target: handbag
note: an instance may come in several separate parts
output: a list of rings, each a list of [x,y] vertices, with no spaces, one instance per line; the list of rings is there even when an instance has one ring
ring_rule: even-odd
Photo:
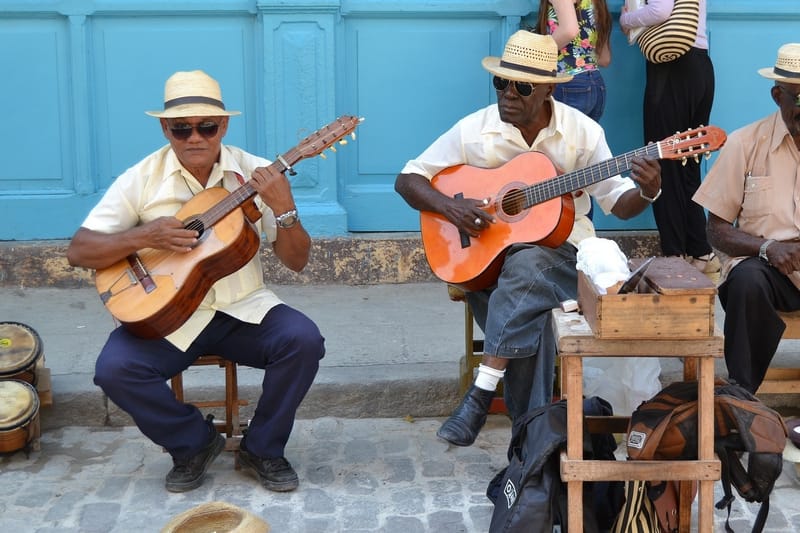
[[[699,0],[675,0],[672,12],[667,20],[657,25],[647,28],[639,34],[637,41],[642,53],[647,60],[653,63],[662,63],[672,61],[684,55],[692,46],[696,40],[699,21],[699,15],[700,11]]]
[[[648,495],[646,481],[640,480],[628,480],[625,485],[625,501],[611,529],[611,533],[659,533],[658,519],[655,508]]]

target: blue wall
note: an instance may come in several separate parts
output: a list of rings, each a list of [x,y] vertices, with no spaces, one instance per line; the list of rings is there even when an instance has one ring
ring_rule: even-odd
[[[165,143],[156,121],[142,112],[161,107],[164,80],[174,71],[201,68],[220,80],[227,106],[245,113],[232,119],[226,142],[271,158],[292,148],[300,139],[343,113],[366,118],[357,131],[357,140],[329,155],[300,162],[292,182],[304,220],[313,235],[342,235],[348,232],[417,231],[419,218],[393,191],[394,177],[407,159],[415,156],[457,118],[494,100],[489,76],[480,66],[481,57],[501,54],[504,40],[525,21],[530,21],[537,4],[529,0],[295,0],[271,1],[129,0],[0,0],[0,67],[7,77],[0,86],[0,114],[5,120],[0,171],[0,240],[68,239],[111,181],[143,156]],[[711,123],[730,131],[774,110],[768,91],[771,83],[755,74],[757,68],[772,65],[779,44],[800,41],[800,3],[796,0],[709,0],[709,32],[718,85]],[[615,23],[612,65],[604,71],[610,95],[603,122],[613,153],[621,153],[641,146],[641,101],[645,67],[637,49],[628,45],[616,24],[622,0],[609,0]],[[654,229],[650,212],[627,222],[599,216],[596,222],[601,229]]]

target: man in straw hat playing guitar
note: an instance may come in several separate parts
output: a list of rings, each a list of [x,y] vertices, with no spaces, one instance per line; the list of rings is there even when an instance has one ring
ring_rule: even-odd
[[[788,43],[779,48],[775,65],[757,70],[761,76],[774,81],[769,93],[779,110],[732,133],[693,199],[709,211],[707,230],[712,246],[727,256],[723,265],[718,295],[725,312],[724,331],[724,351],[729,377],[753,393],[760,387],[785,329],[785,324],[775,311],[800,311],[800,222],[797,215],[798,171],[800,164],[800,43]]]
[[[298,476],[283,454],[298,406],[312,383],[325,350],[320,330],[308,317],[282,303],[274,293],[265,287],[259,253],[255,253],[242,267],[215,282],[207,294],[187,287],[200,305],[169,335],[149,334],[153,328],[141,328],[147,339],[133,333],[126,327],[115,328],[97,359],[95,381],[115,404],[131,415],[141,432],[172,455],[174,466],[166,477],[166,490],[180,492],[200,487],[207,468],[223,449],[225,440],[195,406],[177,401],[166,381],[189,367],[199,355],[214,354],[244,365],[265,370],[261,396],[241,446],[240,463],[254,471],[266,489],[289,492],[298,486]],[[117,177],[73,237],[66,254],[71,265],[102,271],[144,249],[156,250],[165,259],[188,258],[224,233],[187,225],[175,215],[184,204],[209,192],[216,193],[250,187],[255,201],[247,201],[252,211],[242,226],[253,230],[254,253],[264,233],[277,257],[290,270],[301,271],[309,259],[310,238],[300,222],[288,180],[271,162],[221,142],[227,131],[229,116],[240,114],[225,108],[218,83],[202,71],[176,72],[165,83],[164,110],[147,113],[159,119],[162,133],[170,143],[153,153]],[[140,283],[129,283],[129,275],[120,275],[117,283],[104,294],[104,298],[124,297],[142,286],[155,289],[151,294],[159,294],[158,264],[154,264],[150,276],[143,276]],[[233,254],[223,254],[222,263],[234,261]],[[136,272],[134,263],[125,272]]]
[[[654,158],[633,157],[630,179],[616,175],[573,193],[575,208],[574,226],[565,242],[554,247],[525,243],[513,244],[504,256],[496,283],[484,289],[467,291],[467,299],[484,334],[484,356],[475,381],[455,411],[436,433],[440,438],[459,446],[471,446],[483,425],[499,379],[503,378],[507,406],[513,418],[551,401],[556,347],[549,325],[550,312],[563,301],[577,297],[576,244],[595,233],[588,215],[591,194],[605,212],[626,220],[644,211],[660,195],[660,166]],[[432,187],[432,179],[445,168],[464,164],[494,170],[521,154],[537,151],[547,156],[558,171],[573,171],[610,158],[611,154],[601,127],[582,113],[553,99],[554,84],[566,82],[572,77],[557,75],[558,48],[553,38],[519,30],[509,38],[502,57],[485,57],[482,66],[492,74],[498,103],[466,116],[441,136],[417,158],[408,162],[396,179],[395,190],[416,210],[438,214],[458,229],[464,246],[477,242],[497,220],[489,210],[492,199],[448,196]],[[522,178],[510,174],[508,182]]]

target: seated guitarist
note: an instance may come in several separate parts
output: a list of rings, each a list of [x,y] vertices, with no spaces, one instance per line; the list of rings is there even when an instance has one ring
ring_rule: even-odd
[[[551,401],[556,347],[549,322],[550,312],[564,300],[577,298],[576,245],[595,231],[588,217],[591,193],[602,210],[625,220],[644,211],[660,193],[660,166],[654,158],[634,157],[629,178],[614,176],[573,193],[575,204],[575,224],[566,242],[555,248],[522,242],[510,245],[496,283],[487,289],[467,292],[467,299],[485,336],[484,355],[475,381],[457,408],[436,433],[440,438],[459,446],[470,446],[483,426],[498,381],[503,377],[506,405],[514,418]],[[408,162],[396,179],[395,190],[416,210],[439,213],[471,239],[481,239],[482,231],[495,222],[483,198],[451,197],[437,191],[430,181],[444,168],[464,164],[482,168],[497,168],[523,152],[539,151],[546,155],[560,172],[568,172],[607,160],[612,156],[601,127],[582,113],[553,99],[554,84],[566,82],[572,77],[557,75],[557,47],[552,38],[520,30],[509,38],[502,57],[486,57],[482,66],[492,74],[498,103],[472,113],[455,124],[417,158]],[[524,176],[508,176],[508,182],[524,180]]]
[[[318,327],[305,315],[285,305],[265,286],[258,252],[241,269],[217,281],[185,323],[165,338],[140,338],[121,326],[111,333],[96,362],[95,382],[115,404],[128,413],[145,436],[171,453],[174,465],[166,477],[166,490],[179,493],[200,487],[207,468],[223,449],[225,440],[195,406],[178,401],[165,381],[188,368],[202,354],[218,355],[237,363],[265,370],[261,394],[252,420],[241,443],[240,462],[254,472],[266,489],[289,492],[298,486],[298,476],[283,454],[297,409],[315,377],[325,346]],[[247,179],[258,193],[253,197],[261,218],[254,223],[258,236],[265,234],[279,260],[293,271],[303,270],[309,258],[310,238],[299,220],[289,182],[282,173],[268,167],[270,162],[220,142],[227,132],[229,116],[240,114],[225,108],[218,83],[202,71],[177,72],[166,81],[164,110],[147,113],[160,119],[161,130],[169,143],[118,176],[75,234],[66,253],[71,265],[101,270],[145,248],[188,254],[200,241],[200,231],[188,229],[174,216],[181,207],[207,188],[237,189]]]

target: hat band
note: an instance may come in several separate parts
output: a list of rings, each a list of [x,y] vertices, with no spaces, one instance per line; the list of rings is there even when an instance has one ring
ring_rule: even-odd
[[[209,104],[220,108],[224,110],[225,107],[222,101],[213,98],[200,96],[187,96],[185,97],[175,98],[164,103],[164,110],[174,107],[187,104]]]
[[[499,65],[502,67],[518,70],[529,73],[534,74],[552,77],[556,77],[556,70],[546,71],[548,70],[540,69],[535,67],[531,67],[509,62],[501,59]]]
[[[780,75],[785,77],[796,78],[800,78],[800,72],[796,72],[788,71],[784,69],[775,66],[773,70],[775,74]]]

